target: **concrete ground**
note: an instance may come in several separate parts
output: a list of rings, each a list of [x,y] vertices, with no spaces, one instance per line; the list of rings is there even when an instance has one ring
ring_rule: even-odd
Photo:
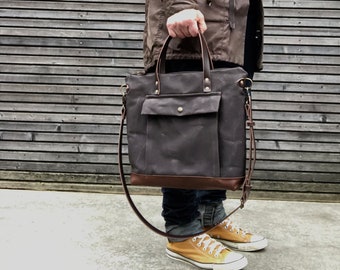
[[[198,269],[190,265],[171,260],[164,255],[166,239],[153,233],[140,222],[130,208],[124,195],[62,192],[7,190],[0,190],[0,270],[7,270],[138,270],[189,270]],[[324,203],[250,200],[244,209],[236,213],[232,218],[243,227],[266,236],[269,240],[269,247],[262,252],[245,253],[249,262],[246,270],[317,270],[340,270],[340,203]],[[135,195],[134,199],[144,214],[159,228],[163,228],[163,221],[160,216],[161,197]],[[225,205],[228,210],[237,204],[238,200],[228,200]]]

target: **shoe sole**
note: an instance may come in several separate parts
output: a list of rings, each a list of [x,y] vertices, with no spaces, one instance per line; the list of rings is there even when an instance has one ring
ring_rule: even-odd
[[[262,250],[268,246],[268,242],[267,239],[263,239],[259,241],[250,243],[237,243],[228,241],[221,239],[215,239],[227,246],[235,250],[249,252]]]
[[[216,264],[202,263],[192,260],[181,255],[177,253],[175,253],[168,249],[166,249],[166,255],[171,259],[173,259],[177,261],[184,262],[202,269],[221,270],[240,270],[247,266],[248,262],[246,258],[244,257],[243,257],[239,260],[228,264],[224,264],[222,265]]]

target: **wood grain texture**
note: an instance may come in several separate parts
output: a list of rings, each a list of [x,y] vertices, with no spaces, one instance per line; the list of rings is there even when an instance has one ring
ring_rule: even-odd
[[[5,0],[0,2],[0,187],[19,188],[120,192],[117,163],[117,137],[121,106],[121,86],[126,75],[142,69],[142,42],[144,23],[144,0],[115,1],[109,0],[85,0],[41,1]],[[264,69],[254,77],[253,100],[254,116],[256,124],[257,162],[254,177],[254,190],[259,197],[318,200],[333,201],[340,192],[340,31],[340,1],[314,1],[264,0],[265,14]],[[124,138],[124,168],[129,172],[126,139]],[[145,193],[154,192],[143,189]]]

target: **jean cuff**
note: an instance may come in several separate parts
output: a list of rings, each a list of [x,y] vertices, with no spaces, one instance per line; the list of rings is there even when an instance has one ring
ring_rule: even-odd
[[[201,223],[199,219],[196,219],[191,222],[183,225],[174,225],[166,226],[166,232],[175,235],[187,235],[194,234],[198,233],[202,231]],[[179,242],[184,241],[188,238],[180,238],[172,237],[167,239],[171,242]]]

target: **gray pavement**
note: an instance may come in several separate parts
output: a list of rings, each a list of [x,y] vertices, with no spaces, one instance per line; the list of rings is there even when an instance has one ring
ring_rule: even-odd
[[[8,190],[0,190],[0,270],[7,270],[117,270],[193,270],[195,267],[168,259],[164,252],[166,239],[153,233],[140,222],[130,208],[124,195],[64,192]],[[304,270],[340,270],[340,203],[326,203],[250,200],[245,208],[234,215],[232,219],[243,227],[264,235],[269,239],[269,247],[262,252],[245,253],[249,262],[247,270],[299,269]],[[161,196],[134,195],[134,199],[144,214],[159,228],[163,228],[163,221],[160,215],[161,207]],[[225,205],[228,210],[237,204],[238,200],[227,200]]]

